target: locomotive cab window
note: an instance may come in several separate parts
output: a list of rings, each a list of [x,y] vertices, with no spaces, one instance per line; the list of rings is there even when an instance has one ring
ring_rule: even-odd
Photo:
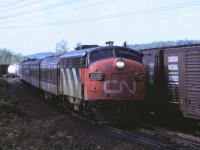
[[[91,62],[97,61],[103,59],[114,57],[113,50],[111,49],[101,49],[103,50],[99,49],[98,50],[92,53],[91,52],[90,58]]]
[[[91,53],[90,54],[90,63],[92,63],[96,61],[109,58],[113,58],[113,57],[129,59],[134,61],[141,62],[142,62],[142,58],[140,53],[131,49],[123,48],[109,48],[105,49],[97,49]]]
[[[133,50],[129,49],[117,49],[115,50],[116,56],[116,57],[128,59],[133,60],[139,62],[143,61],[142,60],[142,58],[140,54],[140,53],[137,52]]]

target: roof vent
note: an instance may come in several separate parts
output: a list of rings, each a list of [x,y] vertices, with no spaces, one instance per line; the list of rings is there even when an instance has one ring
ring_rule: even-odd
[[[98,45],[81,45],[79,46],[74,49],[79,50],[80,50],[88,48],[91,48],[98,47]]]

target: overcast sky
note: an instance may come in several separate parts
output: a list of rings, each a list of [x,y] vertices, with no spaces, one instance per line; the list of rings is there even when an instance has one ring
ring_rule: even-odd
[[[130,44],[137,44],[155,42],[153,41],[184,40],[186,39],[191,40],[200,40],[200,0],[0,0],[0,48],[6,48],[16,53],[20,53],[24,55],[33,54],[33,53],[55,51],[56,44],[62,40],[66,40],[71,51],[76,46],[77,42],[81,42],[83,44],[92,44],[105,45],[105,42],[111,40],[115,42],[115,45],[121,45],[125,40]]]

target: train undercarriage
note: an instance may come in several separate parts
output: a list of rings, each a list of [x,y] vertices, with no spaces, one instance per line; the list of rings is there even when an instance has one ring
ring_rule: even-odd
[[[137,123],[143,116],[144,109],[143,111],[144,102],[142,101],[131,101],[125,100],[121,101],[111,100],[99,100],[87,101],[79,99],[72,97],[64,96],[60,96],[58,101],[57,103],[65,110],[69,112],[72,112],[85,117],[97,123],[118,124],[123,124]]]

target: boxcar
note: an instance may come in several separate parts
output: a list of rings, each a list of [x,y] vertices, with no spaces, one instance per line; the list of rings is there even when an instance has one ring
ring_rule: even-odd
[[[147,95],[146,99],[150,105],[150,109],[157,111],[178,112],[182,113],[184,117],[200,119],[200,45],[184,45],[186,46],[167,47],[151,49],[142,50],[143,55],[144,55],[143,59],[143,63],[146,68],[147,78],[146,83],[147,91]]]
[[[0,64],[0,76],[5,75],[9,72],[8,71],[9,64]]]
[[[169,101],[171,103],[175,103],[180,106],[179,107],[180,111],[182,112],[185,117],[200,119],[200,48],[199,44],[194,46],[184,47],[178,48],[174,48],[164,52],[165,69],[166,75],[166,81],[168,85]]]
[[[146,77],[146,85],[145,83],[146,91],[146,104],[149,112],[150,111],[161,112],[161,111],[165,112],[168,111],[169,107],[168,106],[167,89],[165,85],[164,70],[164,62],[163,55],[164,49],[162,48],[156,48],[154,49],[146,49],[141,51],[143,55],[143,60],[142,60],[145,67]]]

